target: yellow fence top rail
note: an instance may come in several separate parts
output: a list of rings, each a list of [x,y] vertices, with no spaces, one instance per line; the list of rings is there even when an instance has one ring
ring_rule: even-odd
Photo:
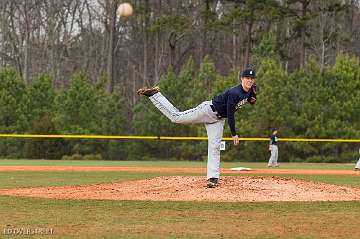
[[[65,134],[59,135],[32,134],[31,134],[0,134],[0,137],[5,138],[57,138],[80,139],[122,139],[145,140],[207,140],[207,137],[187,137],[165,136],[138,136],[124,135],[120,136],[116,135],[69,135]],[[299,142],[339,142],[356,143],[360,143],[360,139],[335,139],[313,138],[279,138],[278,141]],[[253,137],[255,138],[239,138],[240,141],[268,141],[270,138],[259,138]],[[230,141],[233,139],[228,137],[229,138],[223,138],[223,140]]]

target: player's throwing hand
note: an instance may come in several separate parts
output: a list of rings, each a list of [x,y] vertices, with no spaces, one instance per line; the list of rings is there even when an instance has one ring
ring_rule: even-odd
[[[234,145],[238,145],[239,143],[239,139],[238,135],[234,135],[236,136],[232,136],[233,141]]]

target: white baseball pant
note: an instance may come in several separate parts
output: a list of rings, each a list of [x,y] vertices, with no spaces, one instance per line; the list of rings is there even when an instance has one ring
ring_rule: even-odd
[[[276,166],[278,165],[277,160],[278,162],[278,149],[277,145],[270,145],[271,156],[270,157],[268,162],[268,166]]]
[[[159,92],[149,98],[156,108],[161,112],[174,123],[185,124],[204,123],[207,131],[208,139],[208,151],[207,174],[207,179],[212,178],[219,178],[220,174],[220,146],[223,135],[223,130],[225,122],[225,119],[221,119],[217,117],[216,112],[214,112],[210,106],[213,103],[210,101],[205,101],[200,104],[194,108],[184,111],[180,111],[164,96]]]
[[[360,169],[360,157],[356,164],[355,168]],[[360,152],[360,147],[359,149],[359,154]]]

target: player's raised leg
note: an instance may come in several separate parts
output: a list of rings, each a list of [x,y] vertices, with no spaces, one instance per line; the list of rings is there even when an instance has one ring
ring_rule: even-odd
[[[203,123],[212,123],[218,121],[218,118],[210,106],[212,101],[205,101],[196,107],[185,111],[180,112],[167,98],[160,93],[160,88],[153,88],[142,88],[137,91],[139,95],[143,95],[148,96],[151,101],[159,110],[161,112],[174,123],[184,124]]]

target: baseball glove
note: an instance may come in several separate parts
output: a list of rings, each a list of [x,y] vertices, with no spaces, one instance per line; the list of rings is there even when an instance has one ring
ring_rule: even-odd
[[[253,84],[250,90],[251,91],[250,93],[250,97],[248,98],[248,102],[252,105],[254,105],[256,102],[256,98],[257,88],[256,84]]]

